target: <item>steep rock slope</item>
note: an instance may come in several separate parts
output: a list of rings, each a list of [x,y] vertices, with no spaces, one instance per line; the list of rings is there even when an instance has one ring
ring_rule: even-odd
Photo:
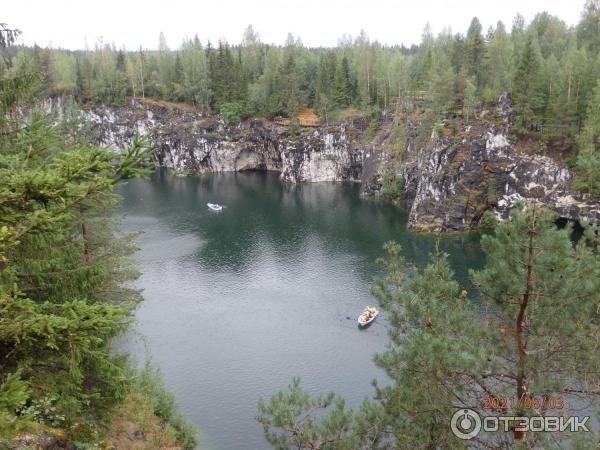
[[[373,139],[365,139],[364,124],[347,122],[337,126],[292,131],[262,119],[252,119],[237,125],[228,125],[218,116],[139,102],[116,108],[103,107],[85,111],[85,118],[91,124],[100,143],[123,149],[130,141],[135,133],[148,136],[157,149],[156,158],[159,163],[180,173],[194,173],[257,170],[278,171],[286,182],[361,181],[364,195],[378,195],[382,187],[382,171],[396,158],[395,170],[404,187],[400,202],[409,212],[409,226],[422,231],[466,230],[475,227],[486,209],[494,211],[499,219],[505,219],[510,208],[521,200],[536,200],[557,211],[562,217],[600,222],[600,203],[572,190],[569,185],[573,174],[562,164],[547,156],[531,154],[516,149],[511,128],[512,116],[509,97],[502,96],[495,110],[481,112],[476,120],[467,125],[445,120],[444,126],[426,126],[418,120],[405,118],[406,133],[403,152],[399,157],[391,155],[393,123],[387,122]],[[416,139],[425,132],[426,139]]]
[[[182,173],[222,172],[252,170],[267,170],[281,172],[282,179],[289,182],[356,181],[360,180],[363,158],[363,149],[349,135],[349,125],[289,132],[286,127],[278,126],[261,119],[248,120],[238,125],[229,125],[216,116],[135,102],[130,105],[117,108],[99,108],[85,111],[86,119],[93,124],[99,143],[121,149],[129,144],[134,134],[147,135],[157,149],[156,158],[161,165]]]
[[[447,133],[449,123],[441,130],[434,129],[426,146],[420,149],[414,145],[415,132],[410,133],[402,161],[402,174],[405,184],[405,203],[410,206],[409,225],[414,228],[429,231],[462,230],[474,227],[486,210],[493,210],[499,219],[507,219],[508,211],[519,201],[536,201],[546,205],[568,219],[586,218],[594,222],[600,222],[600,203],[572,190],[569,185],[573,174],[563,165],[548,156],[536,155],[517,150],[513,140],[511,111],[509,99],[505,95],[499,99],[497,110],[483,112],[474,123],[461,127],[453,133]]]

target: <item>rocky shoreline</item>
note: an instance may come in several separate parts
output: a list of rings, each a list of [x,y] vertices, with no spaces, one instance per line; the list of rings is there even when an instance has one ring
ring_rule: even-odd
[[[367,124],[361,119],[347,120],[335,126],[291,130],[264,119],[250,119],[235,125],[227,124],[220,116],[147,102],[135,101],[121,107],[101,107],[85,110],[83,114],[100,144],[118,148],[127,147],[135,134],[147,136],[157,149],[156,159],[159,164],[182,174],[241,171],[277,171],[283,180],[290,183],[336,181],[361,182],[363,195],[380,195],[382,187],[382,172],[391,159],[395,159],[395,176],[402,182],[403,190],[399,203],[409,211],[409,227],[423,231],[460,231],[475,228],[485,211],[493,211],[498,219],[505,219],[511,207],[521,200],[534,200],[546,205],[566,219],[600,222],[600,203],[570,188],[571,171],[561,163],[548,156],[534,154],[517,149],[513,138],[510,99],[504,96],[499,99],[496,110],[481,112],[477,120],[451,128],[449,121],[436,125],[430,131],[408,116],[403,120],[407,133],[399,156],[392,156],[392,122],[384,123],[375,137],[367,138]],[[419,132],[426,133],[427,138],[418,143]]]

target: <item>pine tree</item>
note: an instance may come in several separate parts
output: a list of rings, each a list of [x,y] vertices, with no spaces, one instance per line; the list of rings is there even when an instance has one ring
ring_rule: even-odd
[[[466,443],[454,436],[449,425],[453,413],[465,408],[474,409],[481,417],[537,415],[546,413],[542,404],[525,409],[522,402],[510,402],[498,407],[486,407],[486,399],[510,398],[521,399],[563,398],[562,414],[569,416],[580,415],[576,405],[570,402],[573,396],[591,401],[598,392],[600,381],[599,325],[597,318],[600,295],[600,261],[597,244],[597,230],[589,228],[577,245],[571,241],[572,228],[557,229],[555,214],[534,204],[513,209],[510,222],[498,224],[492,234],[482,236],[482,247],[486,255],[485,269],[470,274],[479,295],[479,302],[473,302],[457,282],[449,266],[447,256],[438,250],[432,255],[430,263],[422,270],[408,266],[398,245],[386,243],[386,256],[380,262],[388,274],[374,285],[373,293],[389,316],[389,347],[375,358],[376,364],[385,370],[392,383],[376,387],[375,402],[367,401],[351,416],[334,394],[315,398],[300,389],[297,381],[273,397],[268,404],[260,403],[258,420],[262,423],[268,440],[277,448],[398,448],[466,448]],[[479,448],[549,448],[559,438],[551,433],[524,433],[514,428],[508,432],[482,433],[469,443]],[[561,445],[577,444],[578,448],[593,448],[594,435],[572,436],[560,434]]]
[[[388,247],[389,255],[385,262],[390,275],[376,286],[375,293],[390,316],[392,347],[375,359],[395,382],[377,391],[393,424],[394,434],[399,442],[435,448],[453,448],[458,444],[446,424],[453,412],[462,407],[470,407],[483,415],[517,415],[534,413],[515,404],[494,411],[481,408],[486,397],[557,396],[568,396],[572,391],[591,398],[600,380],[597,371],[600,366],[600,356],[589,339],[600,331],[595,318],[600,289],[598,254],[583,241],[575,246],[570,239],[571,228],[560,230],[554,225],[555,214],[531,204],[526,210],[514,210],[511,222],[498,225],[494,234],[482,237],[482,246],[487,256],[485,269],[471,274],[486,310],[494,312],[482,318],[477,308],[468,301],[454,279],[444,255],[436,253],[424,272],[407,272],[398,247]],[[477,442],[495,447],[501,441],[527,440],[528,446],[543,445],[550,436],[537,433],[525,435],[516,431],[503,436],[499,433],[483,436]]]
[[[354,412],[346,407],[343,398],[331,392],[323,395],[312,396],[300,387],[300,381],[297,377],[287,388],[278,392],[267,402],[259,400],[258,409],[259,413],[256,419],[263,427],[266,439],[275,448],[279,450],[296,449],[300,450],[323,449],[350,450],[360,448],[377,449],[380,444],[385,443],[384,417],[382,408],[373,402],[365,400],[358,411]]]

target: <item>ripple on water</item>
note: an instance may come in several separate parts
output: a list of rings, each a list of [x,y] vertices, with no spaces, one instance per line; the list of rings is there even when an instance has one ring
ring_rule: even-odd
[[[145,300],[138,309],[136,326],[122,346],[143,359],[144,345],[136,332],[146,341],[154,363],[159,365],[183,412],[202,430],[201,448],[218,450],[269,449],[255,418],[258,397],[266,398],[289,384],[293,376],[301,376],[303,387],[313,393],[333,390],[344,396],[350,406],[357,406],[366,395],[372,394],[371,379],[386,380],[385,375],[372,363],[372,355],[383,350],[387,341],[385,313],[366,330],[358,331],[355,318],[365,305],[373,302],[368,285],[379,272],[374,260],[382,254],[382,244],[390,239],[402,243],[409,261],[421,266],[435,246],[435,239],[406,231],[406,214],[388,204],[360,200],[357,186],[340,184],[286,185],[270,174],[226,174],[193,178],[155,177],[150,181],[135,180],[122,187],[123,209],[128,216],[123,225],[129,231],[145,231],[140,237],[142,275],[136,285],[144,291]],[[451,263],[461,279],[466,279],[467,266],[476,267],[482,260],[478,246],[467,237],[441,241],[442,249],[451,253]],[[206,201],[216,201],[229,207],[220,214],[211,214],[205,208]]]

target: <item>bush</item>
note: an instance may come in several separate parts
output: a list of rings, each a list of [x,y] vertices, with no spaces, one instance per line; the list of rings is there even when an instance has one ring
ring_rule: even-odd
[[[220,112],[223,116],[226,122],[231,124],[235,124],[240,122],[245,116],[245,112],[244,108],[241,103],[237,102],[227,102],[222,104],[220,108]]]
[[[577,167],[577,156],[573,156],[565,158],[564,162],[566,166],[570,169],[573,169]]]
[[[397,176],[396,171],[394,165],[391,167],[386,167],[382,173],[381,180],[381,193],[385,196],[389,198],[393,201],[398,201],[402,196],[404,189],[404,181],[402,177]]]
[[[496,217],[493,212],[488,210],[484,212],[479,222],[479,229],[484,232],[491,232],[495,229],[498,222]]]

